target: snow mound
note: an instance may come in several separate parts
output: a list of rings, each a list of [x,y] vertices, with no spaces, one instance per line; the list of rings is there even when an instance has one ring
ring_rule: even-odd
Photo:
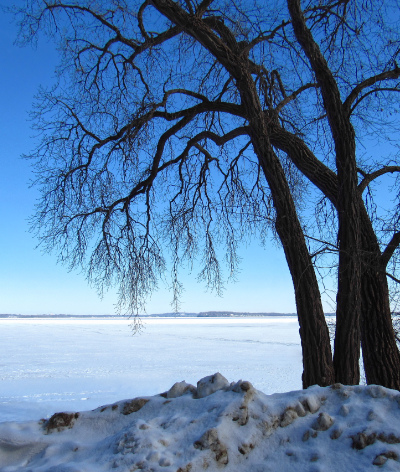
[[[362,471],[375,470],[400,471],[400,393],[377,386],[345,386],[338,384],[323,388],[315,386],[305,390],[267,396],[253,387],[250,382],[229,383],[220,373],[199,380],[197,388],[185,382],[178,382],[167,392],[160,395],[132,399],[101,407],[89,412],[60,412],[41,422],[0,423],[0,472],[29,471],[86,472],[119,471],[178,472],[217,471],[238,472],[297,471],[324,472],[341,470]]]
[[[212,394],[219,390],[229,387],[229,383],[227,379],[219,373],[214,374],[214,375],[206,377],[202,379],[197,382],[197,398],[203,398]]]

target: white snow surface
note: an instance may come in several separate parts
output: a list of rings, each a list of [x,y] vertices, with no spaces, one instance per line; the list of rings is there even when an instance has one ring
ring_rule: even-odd
[[[144,318],[144,329],[140,334],[132,335],[131,320],[39,319],[4,319],[0,321],[0,421],[34,420],[40,417],[49,418],[54,412],[67,410],[80,411],[91,409],[126,398],[132,398],[144,395],[154,395],[167,390],[175,383],[183,379],[195,385],[199,379],[219,370],[228,379],[246,378],[258,389],[267,394],[301,389],[302,361],[298,322],[295,317],[269,317],[265,318],[211,318]]]
[[[386,470],[400,472],[400,393],[377,386],[335,386],[323,388],[315,386],[301,391],[301,349],[296,318],[263,319],[168,319],[148,320],[142,336],[132,336],[127,322],[101,320],[0,320],[0,342],[3,354],[0,363],[0,472],[31,471],[60,472],[124,471],[218,472],[305,471],[310,472]]]
[[[344,386],[339,384],[323,388],[315,386],[304,390],[268,395],[256,390],[250,382],[227,383],[221,374],[217,373],[198,382],[198,388],[176,388],[173,396],[165,392],[159,395],[121,401],[86,412],[64,412],[53,415],[49,420],[0,423],[0,450],[1,472],[29,471],[63,472],[148,471],[158,472],[235,471],[265,472],[270,471],[364,471],[373,470],[400,471],[400,392],[377,386]]]

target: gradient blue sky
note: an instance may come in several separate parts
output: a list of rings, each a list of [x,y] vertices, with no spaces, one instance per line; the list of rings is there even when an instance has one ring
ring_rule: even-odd
[[[88,286],[83,274],[67,271],[67,267],[57,264],[57,254],[44,254],[34,246],[38,243],[28,231],[28,218],[33,213],[36,196],[36,191],[28,186],[31,173],[28,162],[20,158],[21,154],[29,152],[34,146],[28,115],[35,94],[40,84],[51,84],[57,59],[57,53],[51,45],[41,41],[36,49],[31,47],[19,48],[13,44],[16,37],[16,28],[8,15],[0,12],[0,38],[2,46],[0,50],[1,71],[0,78],[0,160],[1,164],[0,181],[0,206],[1,224],[0,237],[1,259],[0,282],[0,313],[38,314],[43,313],[96,314],[111,314],[115,312],[114,305],[117,299],[116,291],[111,291],[101,300],[94,289]],[[210,310],[224,310],[258,312],[295,312],[295,306],[292,283],[282,250],[273,243],[266,250],[255,243],[241,252],[243,260],[237,282],[228,284],[222,298],[205,291],[204,286],[196,282],[196,274],[184,276],[185,291],[182,298],[182,311],[196,312]],[[154,294],[147,307],[147,313],[170,312],[171,293],[161,283],[159,291]],[[332,306],[327,305],[324,310],[332,312]],[[8,5],[8,1],[0,0],[0,5]]]

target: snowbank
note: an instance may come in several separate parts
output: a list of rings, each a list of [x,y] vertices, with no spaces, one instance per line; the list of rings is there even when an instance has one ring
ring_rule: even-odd
[[[245,381],[229,383],[220,373],[199,380],[197,388],[184,382],[177,382],[168,392],[151,397],[143,397],[122,401],[87,412],[57,413],[49,419],[38,422],[9,422],[0,424],[0,472],[27,471],[87,472],[118,471],[189,472],[204,471],[250,471],[254,472],[281,471],[364,471],[373,470],[400,471],[400,393],[378,386],[343,386],[339,384],[324,388],[315,386],[305,390],[267,396]]]

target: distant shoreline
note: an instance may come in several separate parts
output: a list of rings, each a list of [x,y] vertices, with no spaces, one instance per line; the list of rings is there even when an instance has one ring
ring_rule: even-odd
[[[297,313],[260,313],[238,312],[229,312],[225,311],[221,312],[213,311],[208,312],[190,313],[172,313],[150,314],[141,314],[140,317],[145,318],[161,318],[165,317],[172,318],[198,317],[199,318],[215,318],[260,317],[286,317],[288,316],[297,317]],[[79,319],[126,319],[129,317],[122,315],[82,315],[60,314],[38,314],[34,315],[14,314],[0,314],[0,319]],[[334,316],[334,313],[325,313],[325,316]]]

